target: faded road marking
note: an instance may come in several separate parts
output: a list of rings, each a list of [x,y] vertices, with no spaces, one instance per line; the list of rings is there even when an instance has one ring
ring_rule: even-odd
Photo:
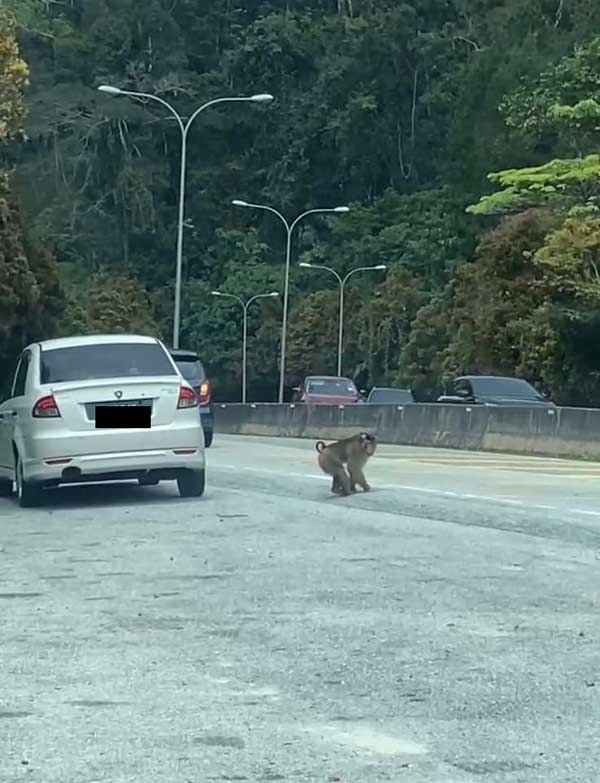
[[[377,484],[378,489],[407,491],[463,500],[472,500],[490,502],[529,510],[533,509],[591,516],[600,518],[600,512],[586,509],[567,509],[557,506],[531,503],[525,500],[520,500],[505,497],[456,492],[431,488],[397,484]],[[216,468],[227,470],[240,470],[267,475],[274,475],[292,478],[297,478],[326,481],[332,480],[326,475],[304,473],[296,471],[280,471],[271,469],[248,466],[243,467],[226,464],[218,464]]]
[[[379,732],[367,726],[346,727],[342,729],[338,726],[325,725],[311,727],[307,729],[310,733],[319,735],[326,740],[370,753],[392,756],[403,755],[423,755],[427,753],[426,747],[411,740],[403,737],[397,737]]]

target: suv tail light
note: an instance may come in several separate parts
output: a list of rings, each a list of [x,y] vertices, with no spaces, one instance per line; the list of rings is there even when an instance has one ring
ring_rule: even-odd
[[[57,403],[53,395],[48,395],[38,400],[35,404],[32,411],[32,416],[38,418],[55,418],[61,416]]]
[[[205,405],[209,403],[211,399],[211,395],[212,389],[210,381],[206,380],[200,385],[198,396],[200,405]]]
[[[178,408],[188,408],[197,407],[198,403],[198,399],[193,389],[187,386],[181,386],[179,395]]]

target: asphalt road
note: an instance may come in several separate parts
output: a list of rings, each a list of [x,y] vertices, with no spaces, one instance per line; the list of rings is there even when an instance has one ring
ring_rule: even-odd
[[[218,436],[209,453],[208,493],[200,501],[179,500],[174,484],[145,489],[129,484],[55,490],[42,510],[20,511],[12,501],[0,500],[0,781],[4,783],[203,783],[207,781],[305,781],[451,783],[586,783],[599,779],[600,760],[600,465],[382,446],[366,470],[374,492],[341,499],[330,495],[327,479],[317,472],[313,442]]]

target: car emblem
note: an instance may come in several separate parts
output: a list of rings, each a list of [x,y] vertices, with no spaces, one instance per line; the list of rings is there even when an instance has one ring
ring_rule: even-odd
[[[119,390],[114,392],[115,397],[119,400],[122,398],[123,392]]]

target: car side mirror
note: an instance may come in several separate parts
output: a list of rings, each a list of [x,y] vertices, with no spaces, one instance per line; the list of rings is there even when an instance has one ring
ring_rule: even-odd
[[[300,387],[296,386],[298,387],[293,387],[293,391],[297,393],[300,393],[301,391],[301,387]]]

